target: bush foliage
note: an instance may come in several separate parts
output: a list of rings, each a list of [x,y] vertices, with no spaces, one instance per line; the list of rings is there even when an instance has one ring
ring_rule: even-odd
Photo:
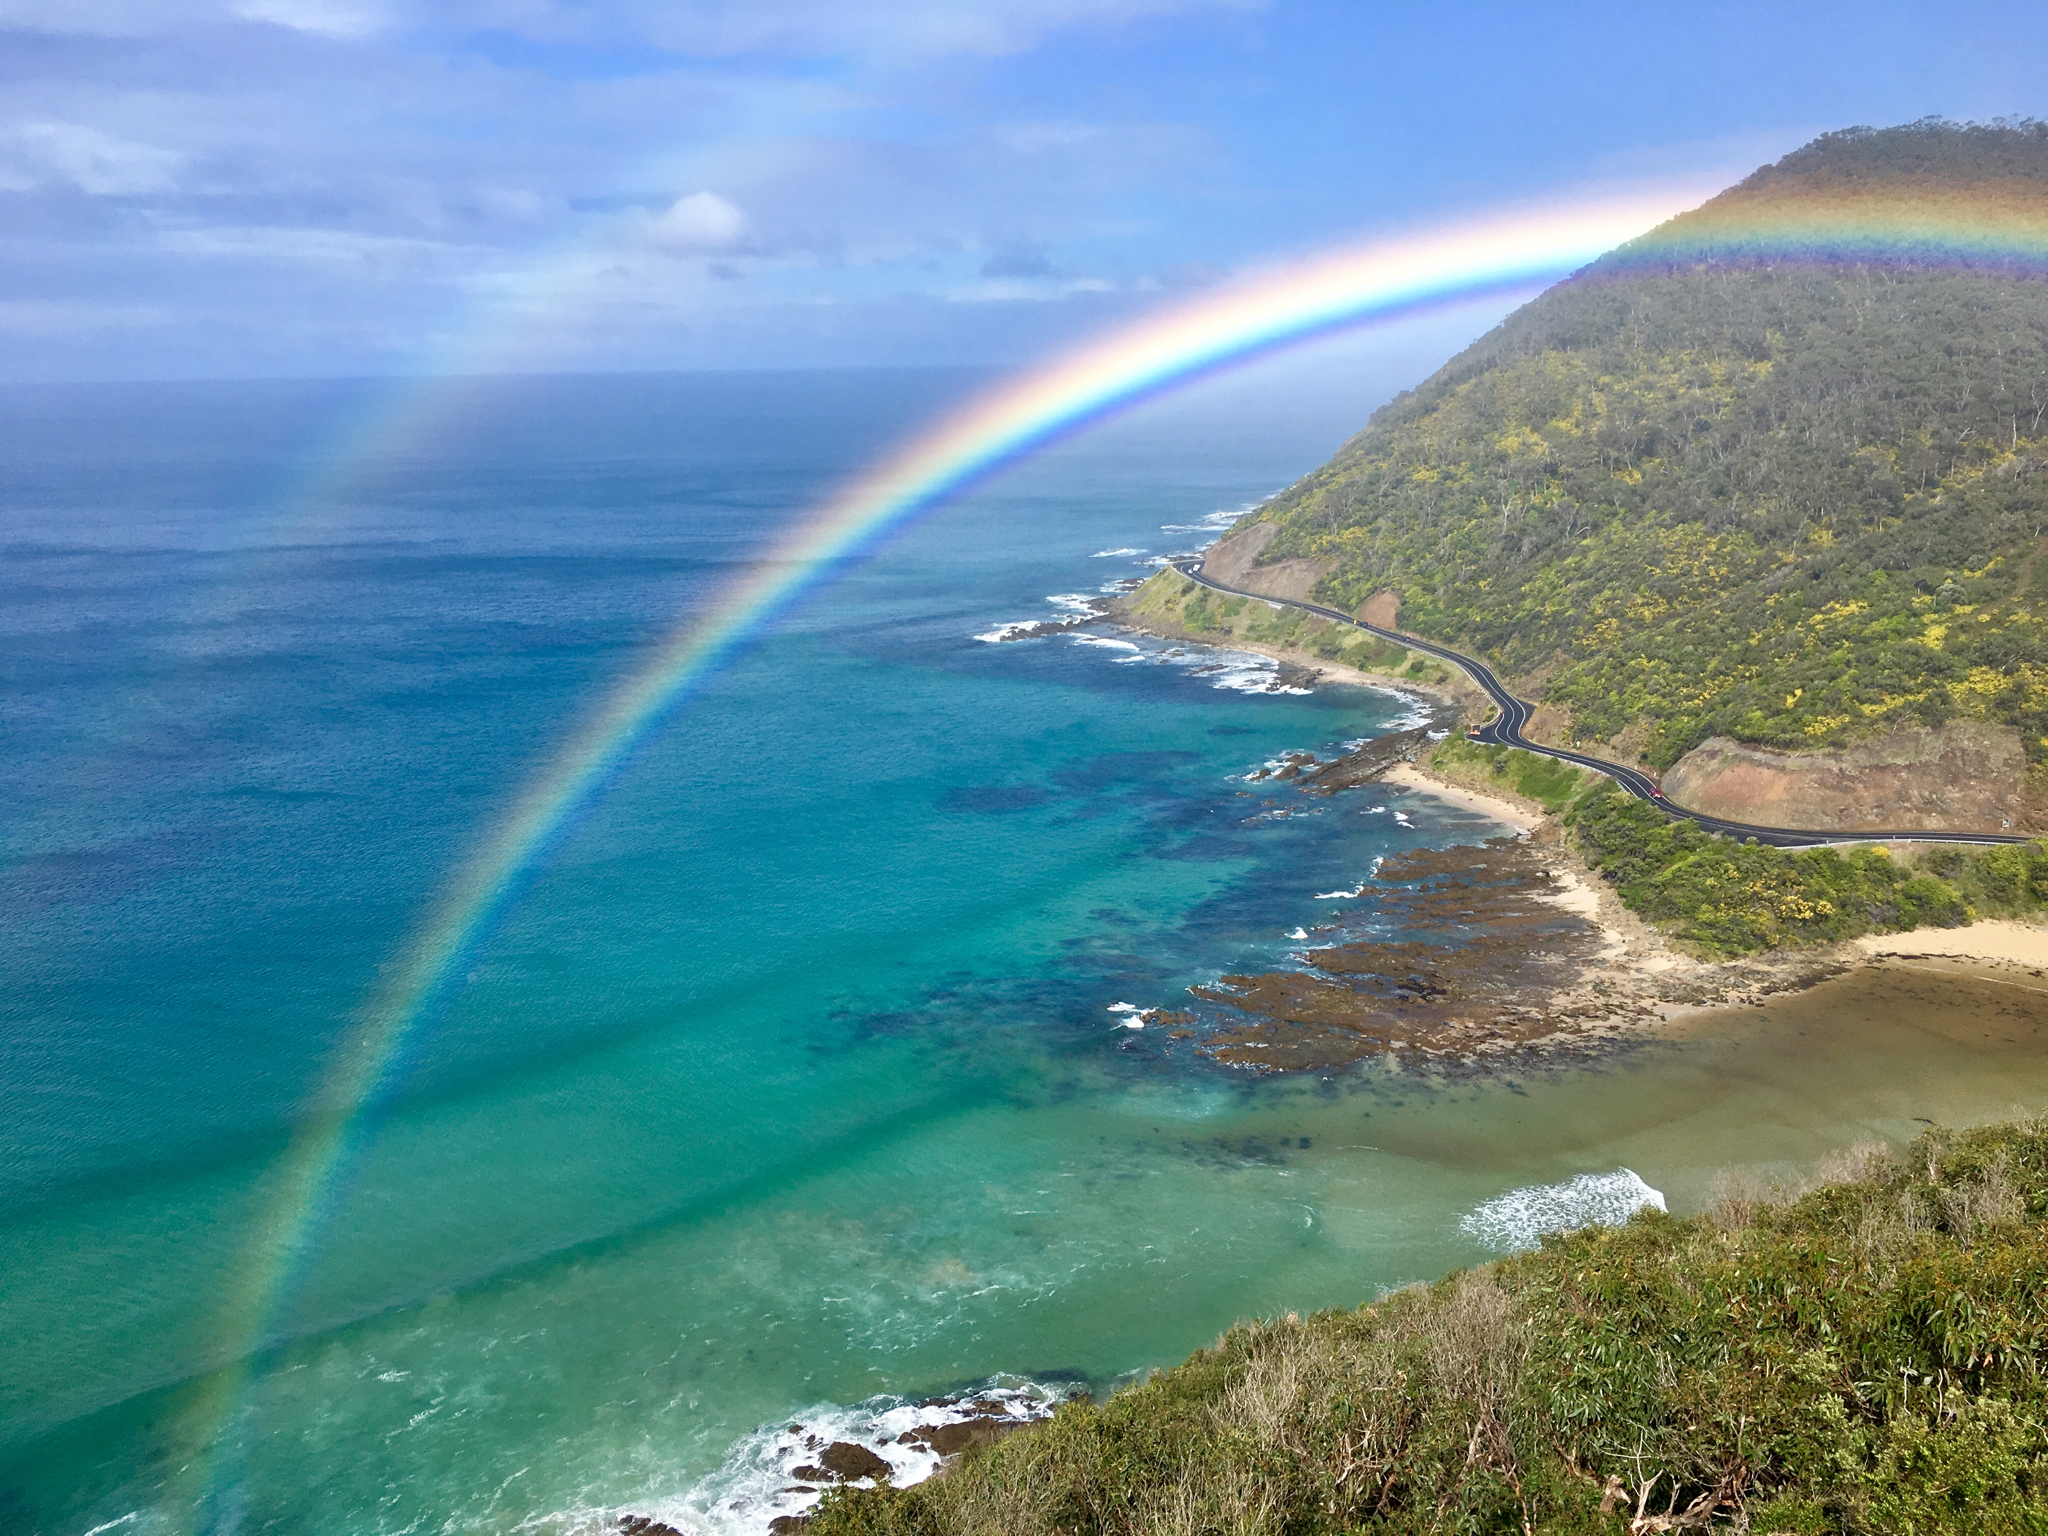
[[[835,1492],[815,1516],[809,1536],[1147,1536],[1151,1533],[1611,1533],[1734,1528],[1765,1532],[2041,1532],[2048,1525],[2048,1130],[2035,1123],[1963,1133],[1929,1132],[1897,1159],[1870,1143],[1823,1166],[1820,1185],[1788,1205],[1731,1187],[1708,1215],[1681,1220],[1646,1210],[1625,1226],[1546,1239],[1540,1249],[1351,1311],[1241,1325],[1191,1360],[1101,1404],[1069,1404],[1051,1421],[914,1488]]]
[[[1473,742],[1452,736],[1438,744],[1431,753],[1428,766],[1435,772],[1473,787],[1505,789],[1538,804],[1551,816],[1563,812],[1571,802],[1606,782],[1590,772],[1575,768],[1560,760],[1517,749]]]
[[[1133,612],[1141,619],[1176,626],[1189,634],[1224,645],[1236,641],[1294,649],[1369,672],[1430,683],[1446,681],[1453,675],[1449,667],[1399,644],[1294,608],[1253,598],[1218,593],[1194,583],[1169,566],[1153,577],[1138,593]]]
[[[2048,908],[2048,841],[1988,848],[1934,847],[1909,859],[1878,845],[1793,851],[1717,838],[1619,790],[1611,781],[1535,753],[1452,738],[1432,750],[1428,767],[1460,783],[1511,790],[1559,817],[1581,855],[1612,884],[1626,907],[1705,953],[1727,955],[1834,942],[1866,934],[1965,924],[1981,917],[2025,917]]]
[[[1572,838],[1589,863],[1616,885],[1625,906],[1707,952],[1729,954],[1838,941],[1868,933],[1957,926],[1978,918],[2026,915],[2048,905],[2048,842],[1977,849],[1942,847],[1914,862],[1894,856],[1880,845],[1792,850],[1714,837],[1689,822],[1672,820],[1650,804],[1606,785],[1578,798],[1564,813]]]

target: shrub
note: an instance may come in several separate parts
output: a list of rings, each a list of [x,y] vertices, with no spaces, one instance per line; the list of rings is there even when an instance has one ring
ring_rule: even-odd
[[[1871,1145],[1831,1161],[1812,1190],[1748,1199],[1737,1219],[1640,1214],[1626,1225],[1546,1238],[1541,1248],[1349,1311],[1242,1324],[1186,1363],[1098,1404],[1067,1405],[1050,1421],[913,1488],[834,1492],[815,1515],[810,1536],[1129,1536],[1133,1533],[1608,1532],[1729,1528],[1785,1532],[2040,1532],[2048,1522],[2048,1227],[2048,1134],[2028,1123],[1964,1133],[1929,1132],[1898,1159]]]

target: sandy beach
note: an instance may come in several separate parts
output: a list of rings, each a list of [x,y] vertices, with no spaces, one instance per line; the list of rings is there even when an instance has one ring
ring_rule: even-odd
[[[1613,888],[1583,864],[1539,807],[1458,786],[1410,763],[1384,774],[1384,781],[1487,815],[1518,834],[1543,844],[1553,858],[1557,888],[1543,898],[1582,917],[1599,930],[1604,944],[1597,961],[1576,984],[1554,995],[1551,1005],[1576,1036],[1585,1030],[1587,1010],[1613,1010],[1598,1026],[1604,1032],[1640,1033],[1676,1030],[1691,1035],[1754,1008],[1766,997],[1795,993],[1854,972],[1900,969],[2021,988],[2048,996],[2048,926],[1998,918],[1951,929],[1933,928],[1863,936],[1838,945],[1776,952],[1725,961],[1702,960],[1673,946],[1662,933],[1626,910]]]
[[[2014,920],[1985,920],[1957,929],[1920,929],[1908,932],[1865,936],[1852,941],[1851,947],[1871,958],[1946,958],[2003,963],[2030,969],[2038,976],[2048,970],[2048,928]]]
[[[1380,782],[1427,794],[1439,800],[1460,806],[1502,823],[1522,835],[1529,835],[1543,819],[1540,810],[1533,813],[1529,807],[1449,783],[1412,764],[1403,763],[1388,769],[1381,777]]]
[[[1524,894],[1583,923],[1590,945],[1571,945],[1575,959],[1544,986],[1507,989],[1520,992],[1518,1026],[1479,1043],[1440,1038],[1421,1055],[1528,1059],[1530,1051],[1573,1055],[1594,1044],[1666,1035],[1694,1037],[1745,1018],[1766,999],[1789,997],[1853,973],[1922,972],[2031,988],[2048,997],[2048,926],[1992,919],[1965,927],[1868,936],[1841,944],[1717,960],[1691,955],[1625,907],[1615,889],[1584,863],[1543,806],[1514,793],[1455,782],[1412,762],[1398,762],[1377,774],[1379,782],[1405,794],[1422,794],[1492,820],[1547,867],[1547,879],[1524,880]],[[1314,672],[1317,680],[1409,694],[1445,708],[1472,704],[1461,691],[1368,672],[1293,649],[1203,635],[1171,634],[1190,643],[1251,651]],[[1159,635],[1167,630],[1132,618],[1121,604],[1116,619]],[[1282,1007],[1290,1017],[1306,1005],[1297,997]],[[1262,1051],[1280,1042],[1260,1041]]]

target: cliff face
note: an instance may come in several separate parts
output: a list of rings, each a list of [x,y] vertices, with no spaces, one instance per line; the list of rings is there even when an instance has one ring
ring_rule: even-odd
[[[1678,803],[1718,816],[1754,824],[1850,831],[1913,828],[1950,831],[1999,832],[2039,830],[2025,795],[2025,755],[2017,729],[1956,720],[1936,729],[1907,729],[1836,751],[1794,753],[1744,746],[1724,737],[1712,738],[1682,758],[1663,779],[1666,790]]]
[[[2048,279],[1998,252],[2048,245],[2048,126],[1923,126],[1830,135],[1545,293],[1379,414],[1328,463],[1271,502],[1213,552],[1211,570],[1234,569],[1237,586],[1356,609],[1397,606],[1403,629],[1483,655],[1510,677],[1539,676],[1556,738],[1668,770],[1716,738],[1799,756],[1800,767],[1735,764],[1718,746],[1681,775],[1705,793],[1771,798],[1780,785],[1787,804],[1916,804],[1932,826],[2006,820],[2015,792],[1952,775],[2008,774],[2010,755],[1973,747],[1922,770],[1847,753],[1878,738],[1912,741],[1953,721],[2001,727],[2037,781],[2048,782]],[[1843,752],[1818,780],[1810,753]],[[1813,228],[1849,232],[1817,246]]]
[[[1255,522],[1232,531],[1208,550],[1203,561],[1204,573],[1229,586],[1270,597],[1297,600],[1304,600],[1333,568],[1333,562],[1307,559],[1283,559],[1260,565],[1259,559],[1281,529],[1271,522]]]

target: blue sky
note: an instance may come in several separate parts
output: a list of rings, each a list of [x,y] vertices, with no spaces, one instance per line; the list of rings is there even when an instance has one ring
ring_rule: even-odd
[[[1829,128],[1945,116],[2048,115],[2048,6],[2033,4],[1368,5],[1292,0],[617,0],[3,0],[0,15],[0,379],[35,379],[1018,362],[1251,266],[1451,214],[1631,181],[1732,179]]]

